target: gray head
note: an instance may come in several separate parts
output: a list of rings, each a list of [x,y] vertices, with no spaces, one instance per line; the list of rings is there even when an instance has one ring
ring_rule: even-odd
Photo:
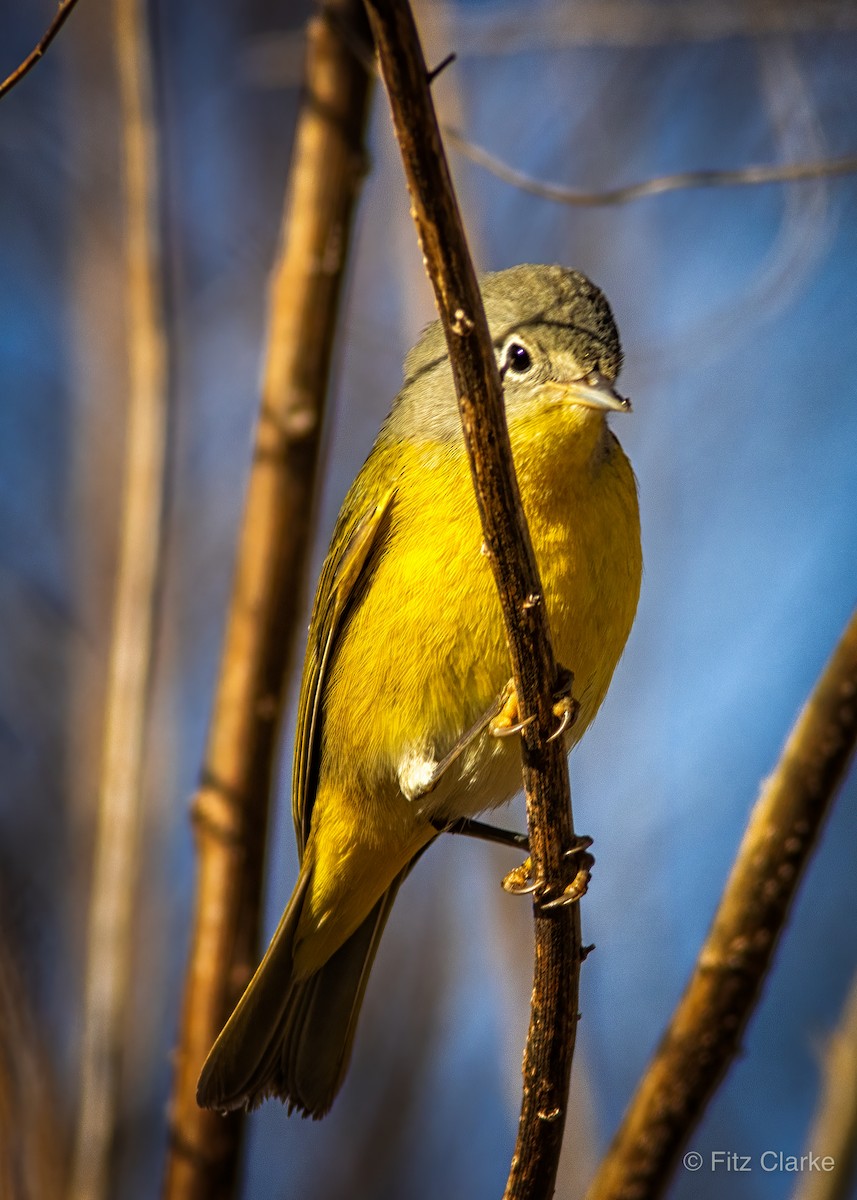
[[[611,390],[623,360],[618,333],[607,299],[583,274],[560,266],[524,265],[481,276],[480,283],[489,327],[499,367],[509,416],[547,389],[559,391],[574,384],[574,397],[581,404],[602,409],[626,409],[630,406]],[[406,429],[409,437],[443,438],[460,434],[460,423],[443,330],[439,320],[429,324],[405,359],[404,382],[384,432],[393,438]]]

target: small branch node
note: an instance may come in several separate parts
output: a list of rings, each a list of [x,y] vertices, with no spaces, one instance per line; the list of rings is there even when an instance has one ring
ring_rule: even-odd
[[[556,1122],[563,1114],[562,1109],[557,1107],[547,1110],[539,1110],[537,1115],[540,1120],[546,1122]]]
[[[454,314],[454,318],[451,327],[452,332],[461,337],[468,336],[473,330],[475,326],[474,320],[461,308],[457,308]]]

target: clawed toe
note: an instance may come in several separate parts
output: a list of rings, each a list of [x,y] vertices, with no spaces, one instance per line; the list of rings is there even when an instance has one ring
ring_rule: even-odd
[[[564,857],[577,863],[577,870],[574,877],[559,896],[545,901],[540,905],[543,910],[557,909],[578,902],[586,893],[595,861],[594,856],[589,853],[589,848],[593,843],[593,838],[586,836],[576,838],[575,845],[565,852]]]
[[[538,885],[532,876],[532,859],[528,856],[522,863],[507,874],[501,881],[501,885],[506,892],[513,895],[522,895],[531,894]]]

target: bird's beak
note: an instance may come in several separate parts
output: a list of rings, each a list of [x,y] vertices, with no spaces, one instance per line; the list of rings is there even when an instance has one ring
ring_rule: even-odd
[[[565,389],[567,397],[571,402],[602,411],[630,412],[632,407],[630,400],[616,392],[608,379],[598,371],[591,371],[585,376],[566,385]]]

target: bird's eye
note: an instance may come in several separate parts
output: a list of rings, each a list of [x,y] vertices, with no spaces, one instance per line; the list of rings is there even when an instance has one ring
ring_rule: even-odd
[[[504,359],[504,369],[517,374],[524,374],[532,367],[532,360],[530,354],[524,346],[517,342],[511,342],[506,349]]]

